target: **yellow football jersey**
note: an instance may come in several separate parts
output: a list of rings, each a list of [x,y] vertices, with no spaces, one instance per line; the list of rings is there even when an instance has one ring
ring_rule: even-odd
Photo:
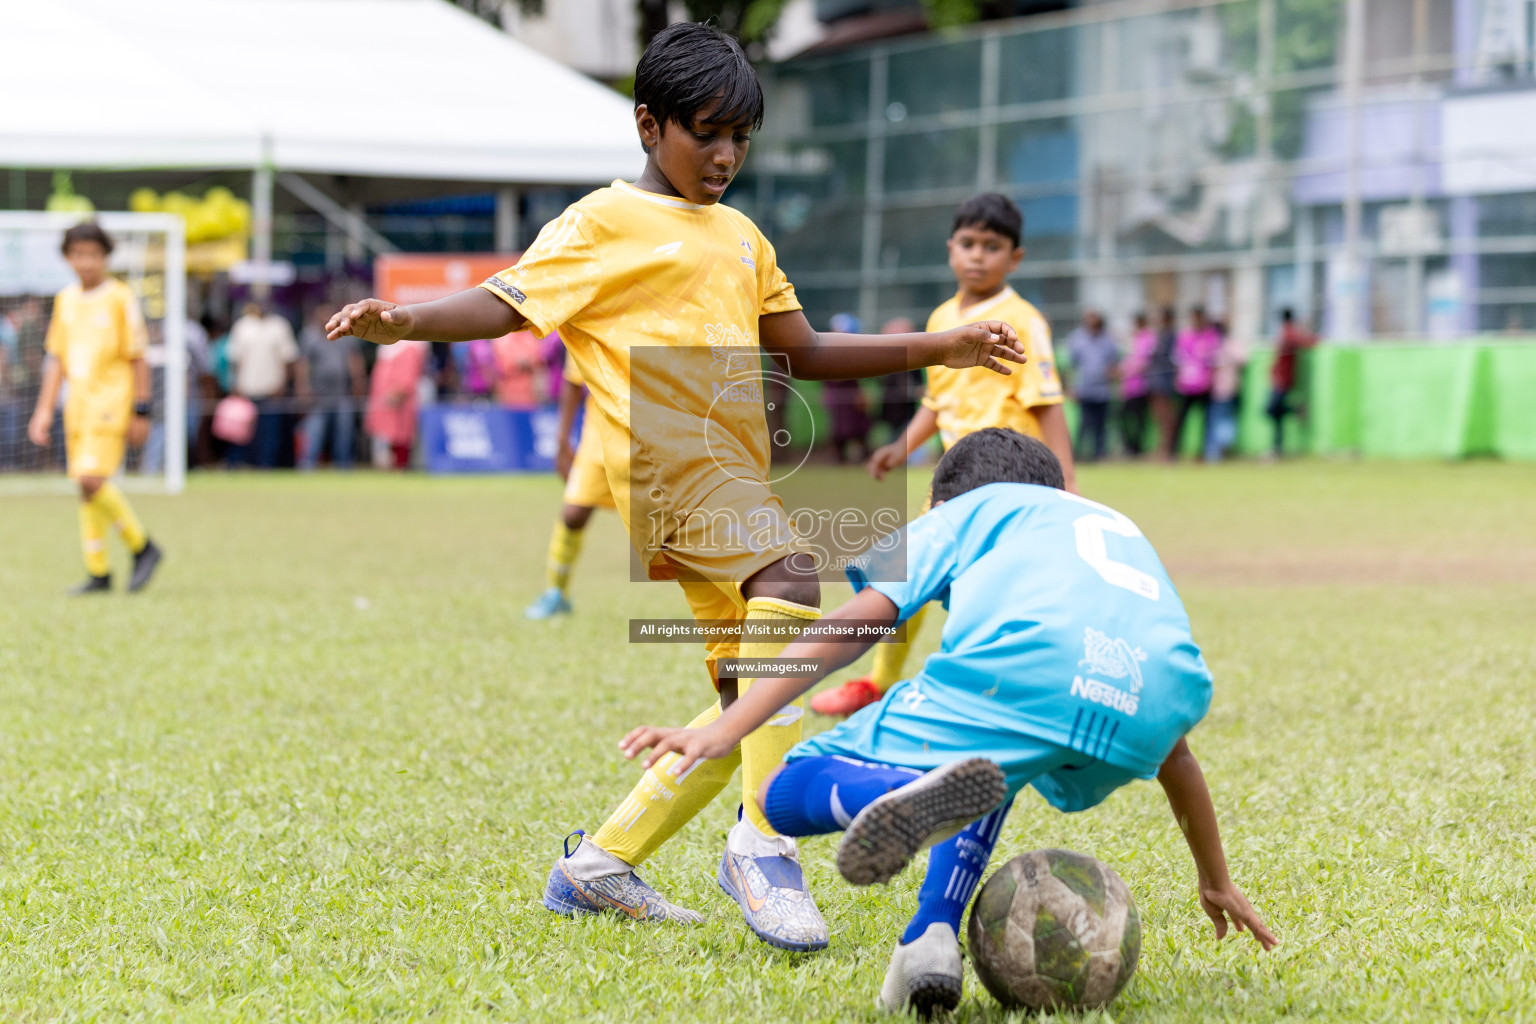
[[[67,433],[109,433],[126,431],[133,401],[132,361],[143,358],[147,342],[147,331],[138,301],[126,283],[110,278],[87,293],[77,282],[57,294],[45,342],[47,352],[59,360],[69,387],[65,410],[65,428]]]
[[[1043,436],[1035,408],[1062,403],[1063,393],[1055,365],[1049,326],[1035,307],[1019,296],[1010,286],[997,295],[961,310],[958,295],[934,310],[926,326],[929,332],[940,332],[981,320],[1000,320],[1013,326],[1024,346],[1027,363],[1010,365],[1011,375],[930,366],[923,405],[936,412],[939,433],[946,449],[967,434],[990,427],[1010,428],[1037,438]]]
[[[541,336],[558,328],[571,360],[590,391],[610,483],[633,544],[654,577],[673,574],[657,558],[663,551],[680,553],[681,567],[724,579],[754,557],[785,546],[783,510],[767,487],[770,453],[760,374],[758,317],[801,308],[769,242],[746,215],[723,205],[702,206],[616,182],[584,197],[547,226],[517,264],[481,285],[516,309]],[[751,521],[765,528],[752,534]]]

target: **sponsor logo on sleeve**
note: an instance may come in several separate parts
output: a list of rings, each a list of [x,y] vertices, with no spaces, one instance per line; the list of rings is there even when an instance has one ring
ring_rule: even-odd
[[[486,283],[507,295],[516,303],[521,304],[527,302],[527,295],[517,287],[504,280],[499,276],[491,276]]]

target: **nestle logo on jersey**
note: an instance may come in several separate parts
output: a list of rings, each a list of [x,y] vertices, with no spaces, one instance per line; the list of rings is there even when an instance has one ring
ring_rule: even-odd
[[[1113,709],[1128,716],[1134,716],[1139,706],[1139,697],[1097,680],[1074,675],[1070,695]]]
[[[761,403],[763,399],[760,381],[754,379],[730,384],[721,384],[717,382],[712,384],[713,396],[713,402],[750,402]]]
[[[527,298],[526,294],[515,286],[505,281],[498,276],[491,276],[486,283],[507,295],[519,304],[526,302]]]

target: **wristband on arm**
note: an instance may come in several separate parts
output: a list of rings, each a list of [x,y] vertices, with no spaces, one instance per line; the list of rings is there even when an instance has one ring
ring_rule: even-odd
[[[133,406],[133,415],[136,417],[142,417],[146,418],[150,417],[152,409],[150,401],[136,401]]]

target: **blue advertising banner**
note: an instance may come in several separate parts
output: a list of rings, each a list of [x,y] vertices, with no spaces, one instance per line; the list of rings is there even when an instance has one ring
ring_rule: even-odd
[[[438,474],[553,471],[557,448],[558,410],[552,406],[529,410],[510,409],[492,405],[464,405],[442,404],[423,408],[420,413],[420,434],[427,471]]]

